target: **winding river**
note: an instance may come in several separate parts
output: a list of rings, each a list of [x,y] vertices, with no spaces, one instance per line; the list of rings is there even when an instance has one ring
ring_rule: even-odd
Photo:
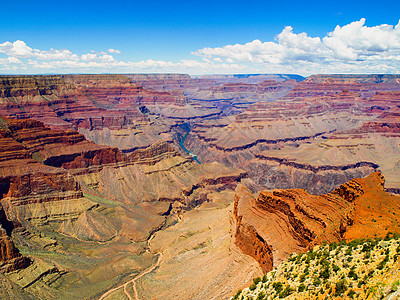
[[[198,160],[197,156],[190,152],[184,145],[185,140],[187,136],[190,132],[191,130],[189,129],[183,137],[181,141],[180,140],[180,145],[183,150],[193,157],[193,158],[197,163],[201,164],[202,163]]]

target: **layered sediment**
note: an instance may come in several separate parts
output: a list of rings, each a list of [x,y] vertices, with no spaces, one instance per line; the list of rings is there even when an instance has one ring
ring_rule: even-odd
[[[343,239],[349,240],[361,238],[383,237],[389,232],[399,232],[396,214],[398,207],[396,203],[400,198],[389,194],[384,191],[384,176],[379,172],[375,172],[367,177],[360,179],[355,179],[341,186],[329,194],[314,196],[300,189],[264,191],[255,196],[245,186],[239,186],[236,190],[234,216],[236,223],[236,244],[241,248],[243,252],[253,257],[258,261],[265,272],[269,271],[294,252],[304,252],[316,245],[326,242],[330,243],[339,241]],[[379,219],[379,223],[375,223]]]

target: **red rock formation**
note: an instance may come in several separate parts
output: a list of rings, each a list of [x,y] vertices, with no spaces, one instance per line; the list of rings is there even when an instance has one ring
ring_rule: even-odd
[[[25,268],[30,265],[30,259],[22,256],[19,251],[15,246],[11,238],[7,235],[5,230],[0,226],[0,272],[8,272],[16,270]]]
[[[177,151],[169,144],[164,141],[160,141],[144,149],[138,149],[132,152],[127,158],[132,162],[140,164],[144,164],[153,165],[159,161],[166,158],[172,157],[178,155]]]
[[[147,89],[133,83],[127,76],[121,75],[50,75],[48,76],[6,76],[0,77],[0,114],[9,117],[22,119],[31,118],[41,121],[53,128],[77,128],[100,129],[106,127],[113,129],[123,128],[137,121],[147,120],[146,116],[139,110],[140,106],[149,104],[166,105],[182,105],[186,103],[186,99],[183,94],[177,93],[160,92]]]
[[[73,130],[52,130],[44,126],[44,124],[38,121],[29,119],[17,120],[5,119],[0,117],[0,122],[4,126],[0,131],[0,135],[4,137],[1,144],[4,152],[0,157],[0,161],[12,158],[30,158],[32,157],[38,161],[50,166],[61,167],[69,169],[87,167],[93,165],[98,165],[118,162],[126,160],[125,156],[117,149],[104,146],[100,146],[86,140],[84,136]],[[17,157],[14,156],[19,153]]]
[[[316,245],[326,242],[334,242],[343,239],[368,238],[376,236],[383,237],[389,232],[400,232],[400,228],[396,215],[399,211],[398,202],[400,198],[386,193],[383,188],[384,180],[383,176],[380,172],[376,172],[363,179],[355,179],[341,186],[331,193],[319,196],[313,196],[300,189],[263,191],[255,198],[248,189],[243,186],[237,187],[235,199],[235,208],[233,214],[236,221],[236,230],[235,237],[237,245],[246,253],[258,260],[264,271],[268,271],[285,259],[293,252],[303,252]],[[379,224],[374,223],[380,218]]]
[[[2,206],[0,205],[0,273],[4,272],[8,272],[20,269],[27,267],[31,262],[29,258],[22,256],[19,251],[15,246],[10,236],[11,232],[14,228],[14,224],[8,220]],[[2,197],[0,193],[0,201]],[[15,225],[20,225],[19,223]]]

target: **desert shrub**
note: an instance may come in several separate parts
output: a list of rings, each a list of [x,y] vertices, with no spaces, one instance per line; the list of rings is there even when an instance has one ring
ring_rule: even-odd
[[[292,254],[288,259],[289,262],[293,262],[297,260],[297,259],[299,257],[294,254]]]
[[[295,290],[288,285],[279,295],[279,298],[284,298],[288,296],[294,292]]]
[[[370,270],[368,274],[367,275],[368,277],[372,277],[373,273],[374,275],[374,270]]]
[[[320,271],[319,276],[325,280],[329,279],[330,275],[330,272],[329,267],[325,267]]]
[[[357,274],[354,270],[355,269],[351,269],[348,274],[348,277],[354,279],[352,280],[356,280],[358,279],[358,275]]]
[[[364,280],[360,280],[357,285],[358,288],[361,288],[364,284],[365,286],[366,281]]]
[[[378,264],[377,269],[382,270],[385,266],[386,264],[389,260],[389,255],[386,255],[384,259]]]
[[[347,284],[345,280],[343,279],[336,283],[335,288],[335,296],[341,296],[347,289]]]
[[[301,283],[298,288],[298,292],[303,292],[305,290],[306,286],[305,287],[304,283]]]
[[[364,252],[370,252],[374,247],[374,246],[371,242],[367,242],[365,243],[364,243],[362,248],[361,251]]]
[[[251,291],[255,290],[257,286],[255,286],[257,285],[253,283],[249,288]]]
[[[315,286],[319,286],[321,283],[321,279],[318,277],[314,277],[313,281],[313,285]]]
[[[260,281],[261,283],[261,278],[259,277],[257,277],[253,279],[254,284],[256,284],[257,285]]]
[[[336,273],[340,270],[340,267],[336,266],[338,265],[333,264],[332,266],[332,270]]]
[[[390,291],[392,292],[396,292],[398,290],[400,283],[399,281],[396,281],[392,284],[391,289]]]
[[[335,242],[334,242],[330,244],[329,247],[329,251],[331,251],[337,248],[338,244]]]
[[[263,300],[265,296],[265,294],[262,290],[257,296],[256,300]]]
[[[349,296],[352,300],[356,294],[357,293],[353,290],[350,290],[347,295],[348,295],[348,298]]]
[[[274,282],[272,285],[276,292],[279,293],[281,292],[283,288],[283,284],[280,282]]]
[[[267,282],[268,278],[267,279],[267,275],[264,275],[262,279],[263,284],[264,283]]]
[[[309,252],[307,255],[310,260],[314,260],[317,256],[317,253],[315,252]]]
[[[307,266],[304,270],[304,274],[307,275],[309,274],[309,267]]]

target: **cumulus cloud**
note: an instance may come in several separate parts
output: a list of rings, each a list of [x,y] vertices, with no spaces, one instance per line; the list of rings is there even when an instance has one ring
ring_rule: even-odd
[[[121,52],[121,51],[117,49],[113,49],[111,48],[107,50],[109,51],[107,52],[111,53],[120,54]]]
[[[296,33],[294,28],[287,26],[277,35],[273,41],[262,41],[258,39],[242,44],[235,44],[212,48],[208,47],[193,52],[193,59],[174,61],[167,61],[150,59],[139,61],[125,61],[117,59],[113,56],[121,53],[119,49],[110,48],[105,51],[97,52],[93,50],[82,54],[74,53],[67,49],[57,49],[43,50],[30,47],[23,41],[5,42],[0,45],[0,72],[28,73],[55,72],[61,73],[76,72],[173,72],[196,74],[219,73],[295,73],[305,75],[320,73],[400,73],[400,22],[395,26],[386,24],[370,27],[365,25],[366,20],[362,19],[343,26],[338,26],[324,36],[318,37],[313,37],[304,32]]]
[[[25,42],[20,40],[18,40],[12,43],[8,41],[4,43],[0,44],[0,52],[12,57],[19,58],[36,58],[42,60],[55,60],[66,59],[77,60],[78,56],[70,51],[65,49],[59,50],[51,49],[48,51],[36,49],[32,49],[31,47],[27,46]]]
[[[342,27],[338,26],[324,37],[311,37],[304,33],[295,34],[290,26],[285,27],[281,33],[277,35],[274,42],[264,42],[257,40],[243,44],[228,45],[214,48],[204,48],[196,51],[191,54],[215,60],[224,60],[229,63],[236,62],[256,64],[261,64],[268,68],[276,69],[280,66],[284,70],[289,70],[295,66],[302,73],[331,71],[329,72],[379,72],[383,71],[394,72],[399,72],[400,66],[399,62],[400,52],[400,22],[395,26],[386,24],[370,27],[365,25],[365,19],[358,20]]]

